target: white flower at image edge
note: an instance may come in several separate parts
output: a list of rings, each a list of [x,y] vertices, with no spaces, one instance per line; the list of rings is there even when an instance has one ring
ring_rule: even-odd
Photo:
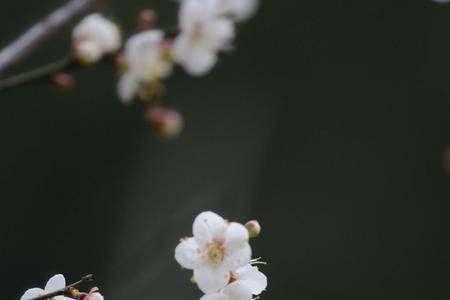
[[[264,291],[267,286],[267,278],[264,274],[259,271],[257,267],[252,266],[249,264],[233,272],[233,279],[234,281],[225,287],[219,292],[205,295],[199,300],[251,300],[253,295],[258,295]]]
[[[100,14],[99,13],[95,13],[84,18],[73,30],[73,36],[75,52],[76,57],[80,59],[83,62],[88,64],[97,62],[103,55],[112,53],[118,50],[121,46],[122,41],[119,29],[117,25]]]
[[[229,283],[231,276],[231,272],[249,263],[251,256],[251,249],[248,241],[249,237],[247,229],[242,225],[238,223],[228,223],[220,216],[212,212],[203,212],[197,216],[193,224],[193,237],[185,239],[175,248],[175,258],[179,264],[185,268],[194,270],[194,278],[199,288],[206,294],[216,292],[223,288]]]
[[[206,74],[217,62],[219,52],[230,48],[230,43],[234,37],[234,25],[232,21],[223,16],[219,16],[217,4],[214,0],[186,0],[182,2],[179,14],[179,24],[181,32],[174,41],[173,50],[175,60],[184,67],[184,68],[190,75],[199,76]]]
[[[27,300],[46,294],[62,289],[66,287],[66,281],[63,275],[59,274],[57,274],[50,278],[47,283],[44,289],[38,288],[33,288],[29,289],[22,295],[21,300]],[[61,296],[56,296],[51,299],[56,300],[74,300],[72,299],[67,297]]]
[[[125,45],[125,50],[124,54],[128,69],[121,77],[118,84],[118,94],[123,103],[127,103],[131,101],[139,91],[141,84],[146,84],[158,79],[165,78],[171,74],[173,65],[168,55],[169,49],[164,47],[164,35],[162,31],[158,30],[148,30],[135,35],[128,40]]]

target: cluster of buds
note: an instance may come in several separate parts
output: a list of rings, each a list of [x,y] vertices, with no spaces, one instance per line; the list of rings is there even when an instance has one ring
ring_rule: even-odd
[[[248,222],[245,226],[235,222],[229,222],[213,212],[203,212],[196,217],[193,224],[193,237],[183,238],[175,249],[175,258],[182,267],[193,271],[192,282],[196,283],[200,290],[205,294],[200,300],[250,300],[264,291],[267,286],[267,277],[254,265],[265,264],[257,259],[252,259],[252,250],[249,244],[249,238],[259,236],[261,229],[259,223],[255,220]]]

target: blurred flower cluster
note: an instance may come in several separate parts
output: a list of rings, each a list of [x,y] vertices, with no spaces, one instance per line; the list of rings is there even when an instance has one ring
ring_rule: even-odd
[[[112,55],[114,61],[117,65],[121,74],[117,89],[118,95],[122,102],[127,104],[137,99],[145,103],[144,116],[155,131],[161,135],[169,137],[176,136],[181,130],[183,126],[182,115],[173,110],[163,107],[160,102],[165,90],[163,80],[172,74],[175,65],[179,65],[189,74],[193,76],[199,76],[207,74],[214,66],[218,60],[219,53],[232,49],[235,32],[235,23],[248,20],[256,12],[258,5],[258,0],[181,0],[177,24],[173,26],[176,30],[176,35],[171,35],[165,30],[156,28],[157,14],[152,11],[143,11],[140,16],[139,32],[129,38],[122,47],[122,37],[117,25],[98,13],[86,17],[73,29],[73,56],[76,61],[82,64],[87,65],[98,63],[107,55]]]
[[[193,281],[205,295],[200,300],[250,300],[264,291],[267,285],[267,277],[254,265],[263,263],[256,259],[251,260],[252,250],[249,244],[249,238],[258,236],[261,229],[257,221],[251,221],[244,225],[234,222],[229,222],[213,212],[203,212],[196,217],[193,224],[193,237],[183,238],[175,250],[175,258],[182,267],[193,270]]]

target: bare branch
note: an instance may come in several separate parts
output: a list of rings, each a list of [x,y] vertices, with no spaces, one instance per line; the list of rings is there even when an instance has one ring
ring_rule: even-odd
[[[0,51],[0,76],[8,69],[15,65],[41,45],[45,41],[65,26],[73,21],[82,15],[86,14],[91,11],[100,0],[70,0],[70,1],[52,13],[46,18],[30,28],[22,35],[9,45]]]

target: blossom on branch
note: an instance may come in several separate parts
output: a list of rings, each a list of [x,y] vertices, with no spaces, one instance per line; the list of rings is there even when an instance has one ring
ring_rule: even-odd
[[[230,223],[226,222],[223,218],[212,212],[203,212],[197,216],[193,224],[193,237],[184,240],[175,248],[175,258],[179,264],[185,268],[194,270],[194,278],[199,288],[205,293],[214,293],[225,287],[229,282],[231,278],[231,273],[237,269],[248,264],[251,258],[251,249],[248,242],[249,238],[248,231],[243,225],[234,222]]]
[[[137,34],[132,37],[126,42],[124,56],[126,67],[126,72],[121,76],[118,86],[118,94],[123,103],[129,103],[137,96],[142,99],[147,99],[159,91],[161,79],[165,78],[171,74],[173,65],[170,53],[171,42],[166,40],[162,31],[158,30],[149,30]]]
[[[231,283],[226,286],[218,292],[210,294],[205,295],[199,300],[251,300],[253,295],[257,296],[263,292],[267,286],[267,277],[263,273],[259,271],[257,267],[248,264],[232,273]]]
[[[74,52],[75,58],[84,64],[92,64],[97,62],[106,54],[110,54],[116,52],[121,46],[122,41],[120,32],[118,26],[114,23],[98,13],[94,13],[84,18],[73,30]]]
[[[234,26],[233,22],[224,16],[219,15],[219,8],[218,3],[214,0],[184,0],[181,5],[179,16],[179,25],[181,32],[176,38],[174,42],[174,57],[177,63],[183,66],[188,73],[195,76],[200,76],[205,74],[210,71],[217,61],[219,52],[229,49],[234,36]]]
[[[62,289],[66,287],[66,282],[65,277],[61,274],[57,274],[50,278],[47,283],[44,289],[38,288],[33,288],[29,289],[22,295],[21,300],[27,300],[56,291]],[[67,297],[61,296],[56,296],[51,299],[54,300],[71,300],[73,299]]]

